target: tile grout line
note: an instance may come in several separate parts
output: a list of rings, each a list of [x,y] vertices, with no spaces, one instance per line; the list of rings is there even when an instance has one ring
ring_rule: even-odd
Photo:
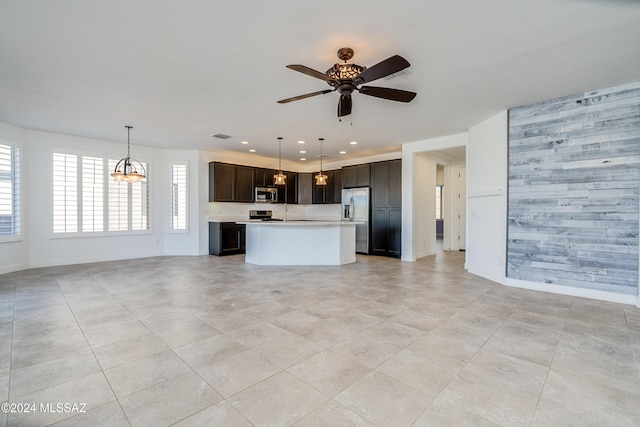
[[[19,272],[17,272],[15,276],[14,290],[13,295],[13,302],[12,331],[10,348],[9,355],[9,375],[7,387],[7,402],[10,403],[11,401],[11,386],[12,368],[13,350],[15,331],[15,327],[16,323],[15,321],[16,303],[18,284]],[[4,414],[5,424],[7,427],[9,424],[9,412]]]
[[[566,313],[563,317],[562,328],[557,344],[555,345],[553,355],[550,360],[544,382],[543,382],[536,404],[529,426],[532,426],[539,408],[540,402],[542,398],[543,393],[547,383],[557,351],[559,345],[565,333],[564,329],[566,322]],[[570,310],[575,300],[573,296],[571,299],[571,303],[568,308],[568,313],[570,313]]]
[[[115,400],[120,408],[120,409],[130,427],[131,423],[121,405],[119,400],[112,387],[112,386],[104,372],[104,370],[100,362],[96,356],[93,348],[89,342],[87,338],[84,330],[81,326],[77,318],[76,314],[73,310],[70,304],[64,291],[58,282],[57,275],[54,270],[53,274],[56,279],[57,285],[61,292],[69,309],[73,316],[94,358],[100,369],[102,376],[108,385],[113,395]],[[98,283],[90,272],[89,275],[94,282]],[[111,293],[107,290],[100,283],[100,287],[110,294]],[[97,407],[91,409],[95,409],[103,405]],[[105,402],[106,404],[110,402]],[[69,417],[68,419],[73,417]]]

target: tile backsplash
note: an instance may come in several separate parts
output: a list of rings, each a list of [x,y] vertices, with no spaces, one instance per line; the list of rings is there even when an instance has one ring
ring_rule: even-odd
[[[243,220],[248,219],[250,210],[273,210],[273,218],[284,218],[285,214],[285,206],[287,211],[286,214],[288,220],[332,220],[339,221],[341,218],[341,204],[286,204],[274,204],[256,203],[252,204],[244,203],[227,203],[213,202],[209,204],[209,217],[213,219],[226,218]]]

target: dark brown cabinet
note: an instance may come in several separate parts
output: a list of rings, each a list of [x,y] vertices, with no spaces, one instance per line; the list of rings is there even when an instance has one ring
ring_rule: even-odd
[[[329,182],[325,194],[325,203],[341,203],[342,179],[342,170],[333,170],[333,183]]]
[[[211,162],[209,165],[209,202],[233,202],[235,194],[235,165],[215,162]]]
[[[259,187],[274,187],[274,175],[278,172],[272,169],[258,168],[254,168],[254,186]]]
[[[253,202],[254,194],[254,168],[249,167],[217,162],[211,162],[209,165],[209,202]]]
[[[342,188],[346,188],[363,187],[370,186],[370,164],[364,164],[362,165],[358,165],[343,167],[342,170]]]
[[[246,231],[246,226],[242,224],[237,224],[233,222],[209,222],[209,254],[219,256],[245,253]]]
[[[236,167],[236,187],[235,202],[246,202],[250,203],[254,201],[254,168],[245,166],[237,166]]]
[[[402,204],[402,160],[394,160],[388,162],[389,168],[389,192],[388,203],[389,207],[394,207],[401,208]]]
[[[284,203],[293,204],[298,203],[298,186],[297,184],[298,174],[294,172],[283,171],[283,174],[286,176],[285,185],[275,185],[278,191],[278,199],[277,203]]]
[[[290,204],[294,204],[298,203],[298,174],[295,172],[284,172],[287,177],[286,180],[285,202]]]
[[[371,253],[377,255],[400,257],[401,253],[402,197],[401,199],[402,187],[401,160],[371,163],[371,204],[372,208],[371,223]]]
[[[327,176],[327,185],[323,186],[317,186],[315,183],[315,177],[318,173],[317,172],[313,174],[313,180],[312,203],[317,204],[322,204],[341,203],[342,178],[342,174],[341,170],[335,170],[331,171],[326,171],[322,172]]]

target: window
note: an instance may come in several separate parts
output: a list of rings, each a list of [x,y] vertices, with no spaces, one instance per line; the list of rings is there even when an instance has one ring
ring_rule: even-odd
[[[176,231],[179,230],[188,230],[188,202],[187,204],[188,196],[187,192],[188,186],[188,169],[187,164],[173,164],[171,167],[171,186],[170,190],[171,200],[171,229]]]
[[[436,220],[439,220],[443,219],[443,208],[442,210],[443,203],[443,199],[442,201],[443,195],[443,186],[441,185],[437,185],[436,187],[436,191],[435,216]]]
[[[53,175],[52,179],[53,187],[53,233],[70,233],[78,231],[78,173],[77,156],[57,153],[53,153]]]
[[[104,217],[104,174],[103,159],[95,157],[83,157],[82,158],[82,230],[85,232],[98,232],[103,231]]]
[[[64,153],[53,153],[52,169],[53,173],[53,233],[80,233],[84,234],[146,230],[150,229],[149,212],[148,176],[149,168],[146,163],[147,179],[140,183],[130,184],[113,180],[109,174],[118,161],[94,156],[82,156]]]
[[[18,147],[0,144],[0,241],[4,241],[15,240],[15,237],[21,235],[21,207],[20,184],[20,151]]]

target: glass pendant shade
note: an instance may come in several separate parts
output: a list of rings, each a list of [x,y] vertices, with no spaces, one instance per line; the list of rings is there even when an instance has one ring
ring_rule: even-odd
[[[127,128],[128,138],[127,145],[128,143],[128,151],[127,156],[119,161],[115,166],[114,171],[111,175],[115,181],[122,182],[137,183],[142,181],[146,176],[146,172],[143,164],[130,156],[130,132],[131,126],[124,126]]]
[[[277,171],[279,172],[275,175],[274,176],[274,185],[285,185],[286,183],[286,175],[283,174],[282,171]]]
[[[314,185],[321,186],[327,185],[327,175],[324,175],[321,170],[321,172],[315,176],[316,183]]]

